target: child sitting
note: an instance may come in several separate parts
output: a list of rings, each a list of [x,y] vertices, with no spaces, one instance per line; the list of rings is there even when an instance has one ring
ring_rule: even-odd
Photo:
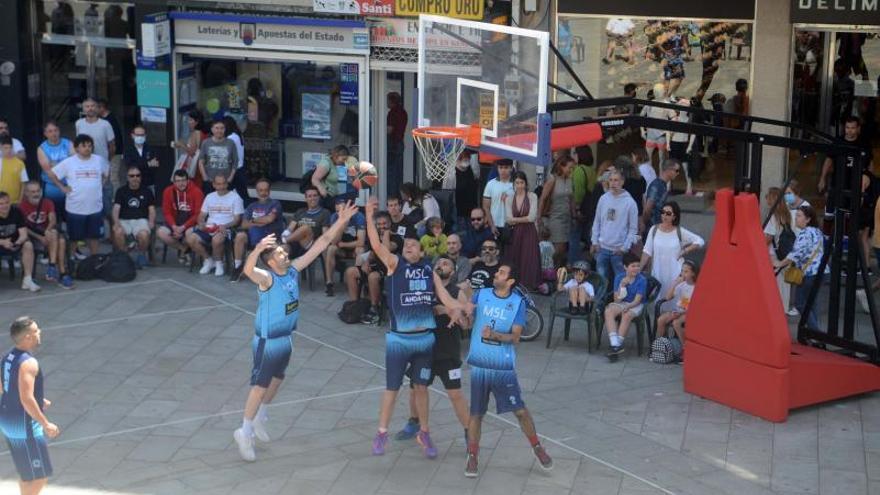
[[[447,254],[447,236],[443,233],[444,223],[442,219],[438,217],[431,217],[426,220],[427,233],[421,237],[420,242],[425,256],[432,259],[438,256]]]
[[[566,281],[567,277],[566,269],[563,267],[559,268],[557,277],[558,281],[557,291],[567,290],[569,298],[569,313],[573,315],[588,314],[587,306],[592,301],[595,296],[594,288],[591,283],[587,281],[589,273],[589,266],[587,262],[583,261],[578,261],[573,264],[572,269],[572,275],[570,279]]]
[[[625,272],[615,276],[611,289],[613,293],[613,301],[608,304],[605,310],[605,326],[607,330],[611,347],[606,356],[614,362],[624,351],[624,339],[633,320],[641,315],[647,296],[647,280],[641,273],[641,266],[639,258],[631,253],[624,253],[623,258]],[[619,317],[620,323],[616,322]]]
[[[684,260],[680,276],[676,278],[665,297],[673,304],[672,310],[663,312],[659,317],[657,322],[658,332],[657,337],[665,336],[668,325],[672,325],[674,334],[684,343],[685,339],[684,325],[686,318],[686,312],[692,297],[699,269],[695,263],[689,260]]]

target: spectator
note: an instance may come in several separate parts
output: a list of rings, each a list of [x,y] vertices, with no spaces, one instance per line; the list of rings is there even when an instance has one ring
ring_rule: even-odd
[[[349,179],[348,170],[356,168],[359,162],[358,158],[351,154],[349,148],[343,145],[338,145],[331,150],[330,155],[331,162],[336,166],[338,181],[337,197],[341,196],[345,199],[349,199],[354,200],[359,195],[353,184]]]
[[[114,200],[113,215],[113,237],[115,248],[120,251],[126,251],[128,235],[133,237],[137,242],[136,263],[140,270],[147,265],[147,255],[151,247],[151,233],[155,226],[156,213],[155,208],[155,199],[152,192],[148,188],[141,186],[142,174],[138,166],[130,166],[127,175],[128,184],[117,189]]]
[[[257,200],[249,204],[244,211],[240,227],[234,237],[233,262],[233,271],[230,277],[232,281],[239,281],[242,273],[243,261],[247,250],[252,249],[265,237],[270,234],[275,234],[279,239],[284,228],[283,207],[279,200],[271,198],[271,186],[269,180],[265,178],[259,178],[255,185]]]
[[[366,234],[366,219],[362,213],[358,212],[349,220],[348,225],[332,241],[325,254],[326,294],[329,298],[334,296],[334,286],[332,277],[336,269],[338,259],[356,259],[364,253]],[[343,197],[337,197],[335,201],[335,212],[330,216],[329,225],[334,224],[339,217],[339,212],[343,210],[348,200]]]
[[[140,171],[141,175],[141,185],[150,190],[153,195],[156,196],[155,181],[155,173],[160,165],[158,158],[152,147],[146,144],[147,136],[144,126],[139,124],[134,126],[131,133],[131,138],[130,142],[126,144],[123,156],[123,162],[127,170],[133,166],[137,167]]]
[[[440,217],[441,215],[439,204],[431,194],[412,183],[405,183],[401,185],[400,192],[403,203],[403,207],[402,211],[412,225],[415,227],[418,234],[423,234],[425,230],[425,224],[427,220],[432,217]]]
[[[447,254],[447,237],[443,232],[444,224],[442,219],[438,217],[430,217],[425,221],[426,229],[426,233],[420,239],[420,243],[425,256],[432,258]]]
[[[386,199],[386,207],[391,219],[391,232],[402,239],[408,237],[416,237],[416,229],[403,212],[403,205],[399,196],[389,195]]]
[[[204,275],[214,271],[215,276],[219,277],[225,274],[223,262],[225,243],[233,240],[233,230],[239,223],[244,210],[242,200],[235,191],[230,191],[228,181],[224,174],[214,175],[212,187],[214,191],[207,195],[202,203],[196,227],[189,231],[186,238],[188,245],[195,253],[203,258],[203,265],[199,273]],[[207,251],[207,247],[211,248],[210,256]]]
[[[584,231],[591,234],[597,207],[600,199],[609,188],[609,177],[614,168],[610,160],[606,160],[597,167],[597,182],[590,194],[586,196],[580,206],[580,210],[581,216],[584,220]],[[587,239],[588,247],[590,247],[590,237],[588,234]]]
[[[672,286],[673,281],[680,273],[685,256],[705,245],[704,240],[699,236],[680,226],[681,216],[680,206],[674,201],[667,201],[661,208],[661,222],[651,227],[646,236],[644,249],[642,255],[642,264],[645,269],[650,262],[650,274],[661,283],[660,294],[665,294]]]
[[[780,261],[774,265],[776,269],[786,268],[792,266],[801,269],[804,275],[802,282],[796,289],[796,306],[802,315],[805,311],[808,295],[816,277],[820,275],[818,271],[824,248],[824,238],[818,227],[818,221],[815,210],[810,206],[802,206],[798,211],[796,218],[796,224],[801,231],[797,236],[793,249],[784,260]],[[807,317],[807,326],[812,329],[818,329],[819,325],[814,304]]]
[[[305,192],[306,207],[300,209],[294,213],[293,219],[282,234],[282,241],[292,245],[291,256],[296,258],[309,249],[314,240],[318,238],[325,230],[329,226],[330,212],[319,205],[320,197],[318,190],[313,187],[308,187]]]
[[[109,123],[115,138],[113,147],[108,158],[111,168],[110,177],[114,192],[121,185],[127,180],[121,177],[127,172],[127,167],[122,166],[123,162],[122,153],[125,147],[123,130],[116,117],[110,110],[108,101],[103,98],[95,98],[97,114],[99,118]]]
[[[459,286],[466,291],[470,290],[474,291],[492,286],[494,277],[500,265],[499,258],[499,250],[498,243],[493,239],[487,239],[482,243],[480,260],[473,264],[467,282]],[[470,299],[470,294],[468,293],[466,298]]]
[[[121,184],[120,177],[121,160],[114,162],[110,159],[116,156],[116,135],[110,123],[100,118],[97,103],[93,98],[87,98],[82,105],[84,116],[75,122],[76,135],[86,135],[92,138],[93,145],[92,149],[94,154],[102,158],[107,162],[109,169],[107,175],[110,180],[102,182],[102,209],[104,216],[109,218],[112,212],[112,202],[114,190]]]
[[[589,264],[584,261],[578,261],[573,264],[572,269],[572,277],[568,280],[566,268],[562,267],[559,268],[557,277],[557,291],[567,291],[569,299],[569,313],[574,315],[583,314],[588,314],[588,304],[593,301],[595,294],[595,290],[592,284],[588,281],[589,271]]]
[[[609,20],[606,25],[607,46],[605,55],[602,60],[606,65],[612,63],[615,59],[615,47],[619,46],[625,50],[625,56],[623,59],[630,65],[635,64],[635,60],[633,44],[633,38],[635,26],[632,20],[625,18],[615,18]]]
[[[555,252],[552,242],[550,242],[550,230],[542,226],[540,233],[542,239],[538,244],[541,261],[542,277],[543,281],[552,281],[556,280],[556,265],[557,258],[554,256]]]
[[[0,117],[0,136],[8,136],[11,138],[13,146],[13,152],[18,158],[24,162],[26,159],[26,152],[24,147],[21,142],[17,139],[11,136],[9,122],[5,117]]]
[[[510,242],[504,256],[505,263],[518,268],[520,283],[530,289],[535,289],[541,284],[541,272],[540,255],[536,223],[538,207],[538,200],[536,195],[529,191],[526,173],[518,171],[513,174],[514,194],[502,198],[506,208],[506,214],[505,223],[511,230]],[[556,183],[557,189],[561,184]]]
[[[188,262],[186,255],[188,248],[186,244],[186,236],[189,230],[196,226],[204,197],[202,191],[192,179],[191,181],[185,169],[177,169],[173,174],[173,183],[165,188],[163,192],[162,209],[166,224],[157,229],[157,236],[167,245],[177,250],[178,254],[178,261],[183,264]]]
[[[625,267],[625,272],[614,275],[612,287],[612,300],[605,309],[604,314],[605,326],[608,333],[610,344],[610,349],[606,356],[613,360],[623,353],[625,337],[633,319],[641,315],[647,296],[647,281],[641,273],[641,267],[638,257],[630,253],[623,255],[622,263]]]
[[[447,175],[443,182],[442,189],[455,191],[454,204],[456,224],[454,226],[455,231],[462,231],[469,228],[468,213],[479,206],[478,198],[479,189],[480,166],[475,152],[465,149],[460,155],[452,172]]]
[[[662,163],[661,170],[659,177],[651,182],[646,194],[642,219],[643,232],[649,228],[661,222],[661,210],[666,201],[672,182],[679,174],[681,170],[681,165],[675,158],[669,158]]]
[[[57,228],[58,224],[53,202],[43,197],[40,181],[29,181],[25,187],[25,199],[20,203],[19,208],[28,231],[28,237],[34,247],[35,252],[48,252],[49,263],[46,274],[46,281],[57,282],[65,289],[73,289],[73,280],[67,271],[66,262],[66,241],[63,235],[60,235]]]
[[[575,147],[575,157],[577,162],[571,174],[572,184],[572,192],[574,199],[575,205],[580,205],[584,199],[594,188],[597,180],[597,174],[592,150],[589,146]]]
[[[201,188],[204,177],[202,177],[197,163],[200,151],[200,146],[202,142],[209,137],[210,129],[206,124],[202,112],[196,109],[188,111],[187,118],[187,123],[189,134],[186,142],[182,141],[174,141],[174,148],[184,151],[186,158],[181,158],[175,168],[185,169],[188,172],[188,176],[194,180],[197,187]]]
[[[231,184],[233,180],[238,161],[238,152],[235,143],[226,137],[226,128],[224,122],[218,120],[211,123],[211,137],[201,142],[198,163],[198,169],[204,181],[202,189],[205,194],[212,192],[212,185],[215,177],[221,175],[226,179],[226,184]]]
[[[790,213],[791,219],[790,223],[795,234],[799,233],[799,229],[796,227],[795,222],[796,213],[801,206],[810,206],[810,203],[805,200],[801,195],[801,187],[799,183],[796,179],[791,179],[785,191],[784,197],[785,203]]]
[[[791,235],[794,235],[791,225],[792,221],[788,208],[782,200],[777,203],[781,190],[777,187],[770,187],[765,198],[766,204],[768,208],[774,208],[769,220],[763,230],[765,239],[768,249],[771,263],[775,265],[780,260],[776,252],[780,245],[780,238],[786,230],[790,231]],[[783,308],[788,313],[790,309],[790,305],[791,285],[785,282],[783,271],[779,271],[776,275],[776,280],[777,286],[780,292]]]
[[[447,250],[446,257],[450,259],[455,266],[454,278],[457,284],[467,280],[471,269],[470,261],[462,252],[462,243],[459,234],[450,234],[447,238]]]
[[[657,178],[657,174],[653,167],[653,165],[645,149],[640,147],[633,150],[631,154],[631,158],[634,163],[637,164],[637,168],[639,173],[649,186]]]
[[[683,263],[680,274],[673,282],[664,297],[670,304],[671,308],[664,312],[658,317],[657,324],[658,330],[656,336],[661,337],[666,336],[667,327],[671,324],[674,332],[681,342],[685,343],[685,326],[687,309],[692,298],[699,270],[698,266],[693,262],[688,260]]]
[[[223,118],[226,137],[233,142],[236,148],[236,156],[237,160],[234,172],[230,180],[231,188],[236,191],[244,203],[250,203],[250,198],[247,187],[248,183],[247,170],[244,166],[245,152],[243,144],[242,134],[235,119],[228,115]]]
[[[65,207],[68,239],[72,244],[85,240],[92,255],[97,254],[103,219],[103,184],[108,181],[109,163],[105,158],[92,152],[94,144],[93,138],[85,134],[80,134],[74,140],[74,147],[76,154],[60,162],[51,169],[50,178],[56,186],[66,194]],[[60,181],[66,180],[66,185]]]
[[[396,192],[400,190],[401,182],[403,175],[403,165],[404,143],[408,118],[407,113],[403,107],[401,95],[396,92],[388,92],[387,98],[388,113],[386,119],[387,143],[388,148],[387,155],[387,168],[386,173],[388,178],[387,185],[387,192]]]
[[[654,148],[658,153],[658,160],[661,164],[665,159],[669,148],[668,140],[668,132],[662,129],[642,128],[641,130],[642,136],[645,141],[645,150],[649,161],[651,161]],[[651,105],[642,107],[641,116],[653,119],[668,120],[675,120],[676,116],[676,112],[672,109]],[[653,92],[656,98],[662,98],[666,91],[666,88],[663,83],[656,83],[653,87]]]
[[[508,159],[502,159],[495,162],[497,169],[498,177],[490,180],[486,185],[483,194],[482,206],[488,227],[495,238],[502,241],[498,244],[503,244],[507,239],[506,235],[502,234],[505,224],[506,209],[501,199],[503,195],[513,196],[513,185],[511,181],[512,167],[512,161]]]
[[[384,264],[379,261],[375,254],[372,246],[367,238],[367,250],[357,258],[355,266],[346,269],[344,276],[350,302],[358,300],[361,292],[361,282],[363,277],[367,277],[367,286],[370,308],[361,320],[363,324],[379,324],[379,306],[381,295],[381,281],[386,274]],[[391,227],[392,223],[390,215],[386,212],[377,212],[375,218],[376,225],[381,241],[392,253],[399,254],[403,245],[403,238],[392,233]]]
[[[41,179],[43,187],[43,196],[53,202],[56,215],[59,221],[64,220],[65,204],[65,194],[51,181],[49,173],[54,166],[75,153],[73,143],[69,140],[60,136],[60,129],[56,122],[50,120],[45,123],[43,130],[45,139],[39,146],[37,150],[37,155],[41,170]]]
[[[543,218],[542,224],[547,226],[551,233],[551,239],[557,256],[562,257],[567,251],[572,218],[576,216],[572,196],[572,190],[571,173],[576,161],[568,154],[561,154],[554,162],[550,175],[544,185],[542,191],[539,210]]]
[[[750,99],[748,93],[748,80],[740,78],[735,83],[736,94],[730,99],[731,113],[742,116],[750,116]],[[735,117],[728,118],[727,126],[736,129],[740,129],[744,128],[745,120]]]
[[[629,156],[624,155],[620,155],[613,162],[615,170],[620,171],[624,179],[623,189],[630,193],[637,206],[637,212],[640,219],[643,213],[644,200],[648,185],[643,177],[640,176],[637,169]]]
[[[24,162],[16,156],[13,150],[13,145],[10,136],[0,136],[0,192],[6,192],[10,197],[13,204],[17,204],[23,199],[23,184],[29,180]]]
[[[624,270],[622,259],[636,241],[638,225],[636,203],[628,192],[623,189],[623,175],[618,171],[612,171],[608,177],[609,190],[603,194],[599,201],[592,227],[591,240],[592,244],[591,251],[596,257],[597,272],[606,280],[613,280],[614,276],[622,274]]]
[[[470,213],[470,221],[468,226],[462,234],[462,255],[469,259],[473,263],[479,260],[481,247],[484,241],[488,239],[494,239],[493,233],[486,220],[488,215],[484,209],[480,208],[473,208]]]
[[[11,199],[8,193],[0,191],[0,256],[20,258],[24,274],[21,289],[35,292],[41,289],[32,279],[34,263],[34,252],[32,243],[28,240],[28,231],[23,217],[20,211],[12,206]]]

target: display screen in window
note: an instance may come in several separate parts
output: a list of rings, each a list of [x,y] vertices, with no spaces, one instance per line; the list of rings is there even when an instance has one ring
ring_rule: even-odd
[[[594,18],[579,16],[559,16],[557,45],[562,55],[570,64],[577,75],[596,98],[623,96],[628,84],[635,85],[636,96],[643,99],[675,96],[679,98],[716,101],[722,95],[728,99],[736,93],[735,86],[738,79],[749,79],[752,52],[752,25],[748,23],[713,21],[689,21],[658,19]],[[561,64],[557,64],[557,82],[563,87],[580,94],[579,87]],[[565,101],[571,97],[556,91],[556,101]],[[654,95],[657,84],[662,85],[663,95]]]

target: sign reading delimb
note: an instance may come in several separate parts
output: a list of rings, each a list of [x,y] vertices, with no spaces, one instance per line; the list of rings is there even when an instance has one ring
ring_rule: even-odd
[[[395,0],[395,11],[398,16],[417,16],[420,14],[431,14],[463,19],[482,20],[484,15],[484,0]]]

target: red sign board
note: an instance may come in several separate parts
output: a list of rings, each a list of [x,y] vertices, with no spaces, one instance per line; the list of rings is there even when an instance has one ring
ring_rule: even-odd
[[[376,16],[381,17],[394,15],[394,0],[357,0],[361,15],[366,16]]]

